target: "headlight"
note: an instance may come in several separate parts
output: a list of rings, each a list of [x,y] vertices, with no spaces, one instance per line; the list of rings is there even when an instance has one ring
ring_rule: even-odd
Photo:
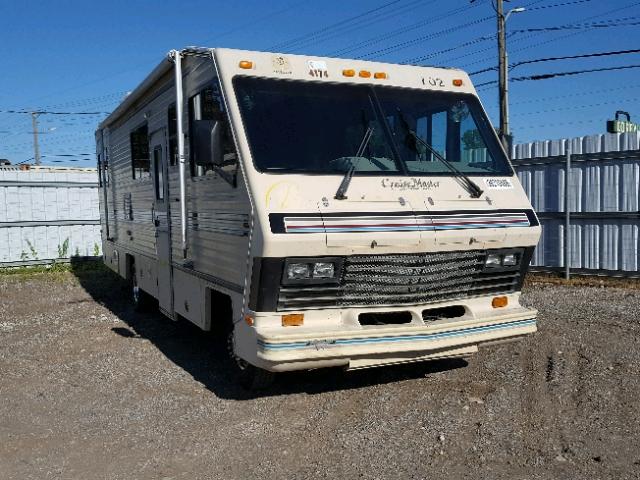
[[[335,273],[335,267],[333,263],[324,262],[314,263],[313,274],[313,278],[333,278]]]
[[[512,249],[501,251],[495,251],[492,253],[487,253],[484,266],[485,269],[505,269],[512,270],[519,265],[522,254],[520,250]]]
[[[340,276],[344,259],[340,257],[326,257],[322,258],[296,258],[286,259],[284,269],[282,281],[284,285],[297,284],[336,284],[340,281]]]
[[[501,263],[502,258],[500,254],[488,254],[485,261],[485,267],[497,267],[501,266],[502,262]]]
[[[517,265],[518,261],[518,259],[517,254],[513,253],[509,253],[504,255],[503,260],[502,262],[503,266],[513,266]]]
[[[294,263],[287,266],[286,274],[288,279],[293,280],[302,279],[306,279],[310,278],[311,270],[310,265],[305,263]]]

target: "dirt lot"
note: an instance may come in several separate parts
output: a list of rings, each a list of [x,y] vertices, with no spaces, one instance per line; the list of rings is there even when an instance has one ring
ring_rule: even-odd
[[[95,272],[0,276],[0,479],[70,479],[323,478],[340,479],[363,478],[510,478],[640,479],[640,291],[633,288],[553,285],[533,282],[526,289],[526,302],[540,309],[540,331],[523,342],[484,349],[469,361],[414,365],[357,372],[321,371],[286,375],[260,397],[254,398],[235,385],[225,371],[223,357],[213,352],[211,339],[186,325],[152,314],[133,314],[121,281],[106,271]]]

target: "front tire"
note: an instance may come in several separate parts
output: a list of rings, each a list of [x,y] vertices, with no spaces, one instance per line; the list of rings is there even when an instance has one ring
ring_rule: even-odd
[[[227,354],[231,364],[234,377],[245,390],[254,391],[258,391],[266,389],[272,385],[275,379],[275,373],[260,368],[253,365],[236,355],[234,345],[234,328],[227,333]]]

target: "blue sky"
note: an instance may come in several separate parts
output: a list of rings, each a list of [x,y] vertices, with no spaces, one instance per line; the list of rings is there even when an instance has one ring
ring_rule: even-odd
[[[231,2],[195,0],[153,2],[140,0],[91,2],[74,0],[22,1],[0,0],[0,21],[3,65],[0,76],[0,110],[12,109],[103,112],[112,111],[127,91],[131,91],[170,49],[189,45],[214,46],[370,59],[391,62],[407,62],[460,67],[470,72],[496,66],[495,20],[489,0],[398,0],[283,0]],[[516,142],[600,133],[605,130],[605,121],[617,110],[630,111],[633,120],[640,121],[640,68],[580,75],[540,81],[511,82],[510,92],[512,129]],[[528,11],[512,15],[508,22],[510,62],[549,57],[640,48],[640,25],[537,32],[516,32],[524,29],[616,20],[620,23],[640,22],[640,0],[510,0],[505,8],[528,7]],[[65,116],[43,115],[39,119],[43,163],[94,165],[93,131],[102,116]],[[30,115],[0,113],[0,156],[16,163],[33,158]],[[543,73],[640,64],[640,54],[552,62],[517,67],[510,73],[514,77]],[[497,123],[497,89],[492,84],[478,89],[493,122]],[[476,83],[491,82],[498,75],[491,71],[473,77]],[[80,155],[75,157],[59,157],[55,155]]]

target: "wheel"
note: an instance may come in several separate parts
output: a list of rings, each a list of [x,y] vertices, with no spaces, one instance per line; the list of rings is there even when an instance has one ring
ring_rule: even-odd
[[[236,355],[234,347],[234,330],[232,328],[227,334],[227,354],[230,361],[233,374],[243,388],[250,391],[256,391],[263,390],[272,385],[275,379],[275,373],[260,368],[253,365]]]

